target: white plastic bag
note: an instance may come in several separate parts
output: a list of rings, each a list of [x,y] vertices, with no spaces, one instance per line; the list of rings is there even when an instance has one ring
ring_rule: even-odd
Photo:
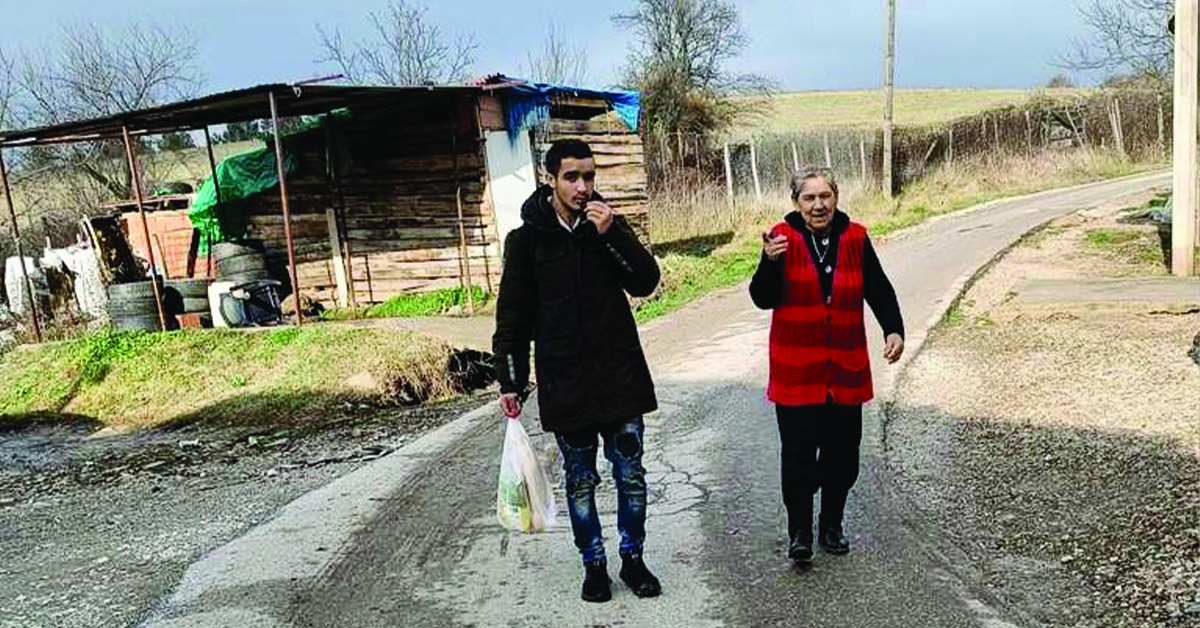
[[[518,419],[508,419],[500,468],[497,492],[497,514],[500,524],[508,530],[526,533],[534,533],[542,531],[553,525],[556,512],[552,486],[544,470],[537,460],[525,430]]]

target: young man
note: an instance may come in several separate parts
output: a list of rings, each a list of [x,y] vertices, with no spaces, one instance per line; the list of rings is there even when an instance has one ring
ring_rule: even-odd
[[[522,207],[523,225],[507,235],[493,346],[501,387],[500,407],[508,418],[519,416],[528,385],[530,340],[535,343],[538,401],[543,429],[554,434],[563,456],[567,502],[576,545],[582,556],[585,572],[581,598],[595,603],[612,599],[605,550],[593,492],[600,479],[596,469],[598,438],[602,438],[605,457],[611,462],[617,494],[622,579],[638,597],[653,597],[662,591],[658,581],[647,569],[642,559],[647,488],[642,460],[644,427],[642,415],[657,409],[656,396],[626,295],[648,296],[661,278],[655,260],[623,220],[594,190],[596,165],[589,145],[576,139],[554,142],[544,158],[551,182],[538,188]]]

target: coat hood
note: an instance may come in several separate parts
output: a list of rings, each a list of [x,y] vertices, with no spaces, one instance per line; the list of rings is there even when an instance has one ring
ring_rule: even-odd
[[[541,230],[554,232],[562,231],[562,227],[558,220],[556,213],[550,201],[552,190],[549,185],[541,185],[534,192],[523,204],[521,210],[521,215],[523,222]],[[599,193],[594,192],[591,200],[600,201],[604,200]],[[586,220],[584,224],[592,224]],[[581,229],[586,225],[580,225]]]

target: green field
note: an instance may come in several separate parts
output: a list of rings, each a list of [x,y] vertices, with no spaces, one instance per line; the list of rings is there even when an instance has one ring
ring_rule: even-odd
[[[782,132],[837,128],[862,130],[877,128],[881,123],[883,115],[883,92],[876,90],[822,91],[786,93],[775,96],[773,111],[760,119],[744,125],[735,132],[738,137],[767,131]],[[914,126],[948,121],[996,107],[1021,104],[1038,95],[1046,95],[1056,98],[1068,98],[1083,94],[1085,90],[1068,88],[1064,89],[905,89],[896,91],[894,105],[895,125],[900,126]]]

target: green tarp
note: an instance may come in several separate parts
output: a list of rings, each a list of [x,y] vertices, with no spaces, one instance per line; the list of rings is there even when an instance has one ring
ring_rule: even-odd
[[[279,185],[274,150],[265,147],[253,151],[224,158],[217,166],[215,173],[219,186],[214,185],[212,176],[205,179],[197,193],[188,215],[193,225],[201,234],[201,251],[206,253],[210,245],[220,242],[245,238],[248,226],[248,216],[243,209],[245,199]],[[295,158],[284,150],[286,173],[294,173],[296,169]],[[220,204],[217,193],[218,186],[220,191]]]

